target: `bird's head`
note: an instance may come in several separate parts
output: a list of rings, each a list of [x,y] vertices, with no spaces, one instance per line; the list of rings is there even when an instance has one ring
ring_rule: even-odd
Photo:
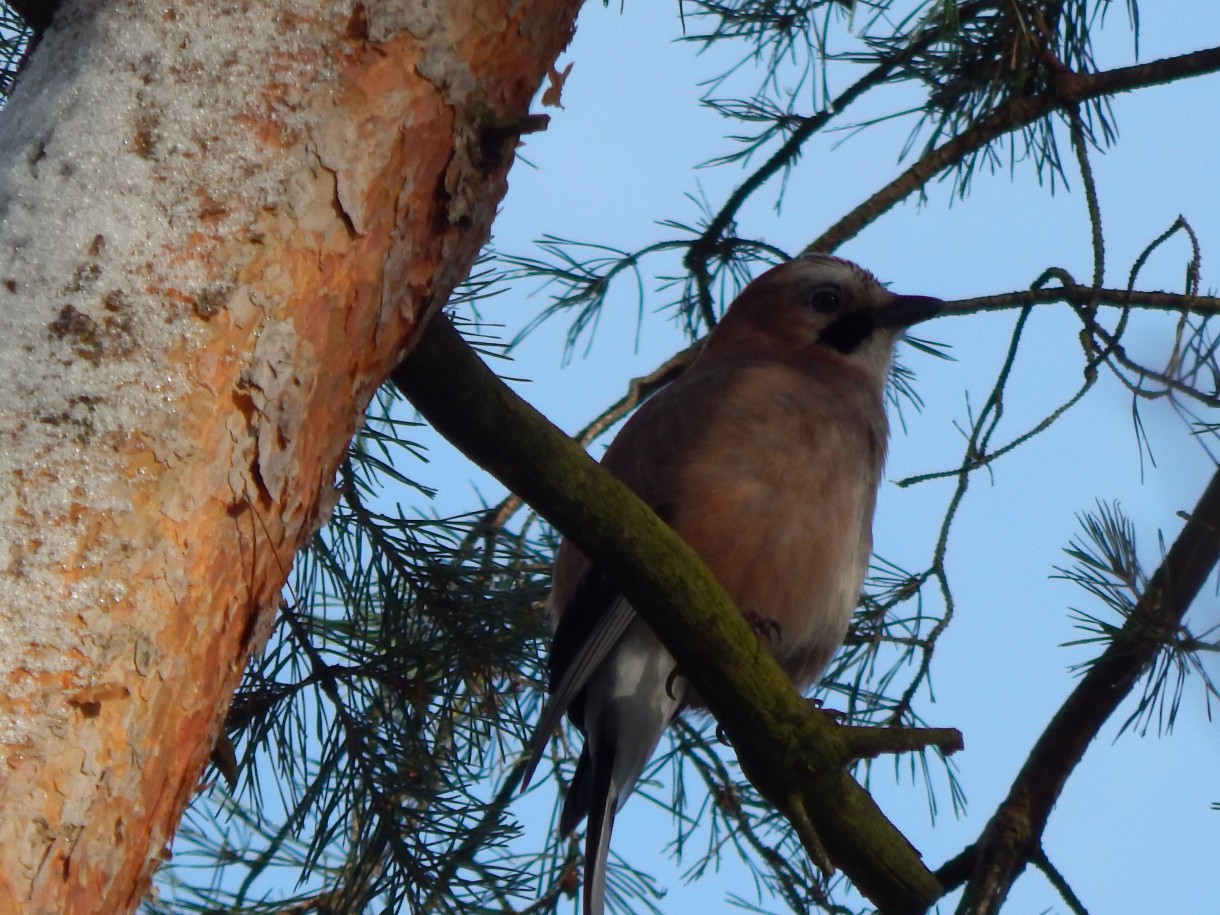
[[[931,297],[898,295],[884,288],[872,274],[851,262],[827,255],[813,254],[801,256],[765,272],[749,284],[735,300],[708,341],[708,347],[754,345],[772,349],[846,360],[883,382],[888,373],[894,342],[907,327],[936,315],[943,308],[943,301]]]

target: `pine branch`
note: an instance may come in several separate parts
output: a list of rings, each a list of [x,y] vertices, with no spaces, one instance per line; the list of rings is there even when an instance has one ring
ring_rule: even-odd
[[[1017,876],[1037,856],[1050,812],[1088,746],[1164,647],[1163,633],[1174,632],[1220,558],[1220,472],[1215,473],[1186,524],[1124,624],[1045,729],[1012,786],[976,844],[946,864],[936,873],[948,888],[968,878],[966,890],[958,910],[961,915],[989,915],[998,911]]]
[[[808,246],[807,251],[833,252],[910,194],[920,189],[939,172],[957,163],[997,138],[1031,124],[1052,112],[1070,109],[1084,101],[1216,71],[1220,66],[1220,47],[1201,51],[1138,65],[1089,74],[1066,72],[1057,73],[1046,91],[1038,95],[1014,97],[983,117],[972,127],[930,151],[901,175],[846,215]]]

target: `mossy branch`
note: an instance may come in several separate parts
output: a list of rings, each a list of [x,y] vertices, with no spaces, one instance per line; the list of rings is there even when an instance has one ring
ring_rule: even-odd
[[[841,728],[847,732],[846,741],[852,761],[868,758],[875,758],[883,754],[919,751],[934,747],[943,755],[950,755],[965,748],[960,730],[952,728],[866,727],[854,726]]]
[[[731,740],[744,770],[758,790],[787,817],[816,861],[821,846],[867,898],[886,913],[924,913],[941,894],[941,887],[914,849],[845,770],[853,755],[853,729],[841,728],[814,711],[797,693],[695,553],[640,500],[561,431],[511,391],[475,354],[444,316],[438,315],[420,337],[413,353],[392,373],[394,382],[438,432],[530,504],[608,572],[674,655]]]

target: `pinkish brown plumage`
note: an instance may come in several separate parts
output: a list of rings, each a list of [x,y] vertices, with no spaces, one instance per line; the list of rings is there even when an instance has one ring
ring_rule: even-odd
[[[689,370],[639,409],[608,448],[602,463],[637,493],[696,550],[743,613],[775,625],[766,645],[801,691],[814,683],[844,638],[871,552],[871,521],[889,433],[883,403],[893,346],[902,329],[937,312],[939,300],[893,295],[857,265],[825,255],[809,255],[773,268],[749,284],[728,310]],[[612,584],[567,540],[557,555],[549,607],[556,630],[551,656],[552,693],[531,748],[527,782],[552,732],[565,711],[585,734],[586,742],[561,815],[560,830],[566,835],[587,815],[584,912],[603,915],[606,858],[614,815],[630,793],[669,721],[685,706],[699,704],[684,678],[674,676],[675,661]]]

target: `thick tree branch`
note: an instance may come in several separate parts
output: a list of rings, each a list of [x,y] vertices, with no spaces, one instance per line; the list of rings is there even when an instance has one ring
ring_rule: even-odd
[[[1050,811],[1088,746],[1165,645],[1166,635],[1174,633],[1220,557],[1220,472],[1215,473],[1186,524],[1125,623],[1045,729],[1012,786],[976,844],[939,869],[938,876],[951,886],[969,870],[968,884],[958,911],[962,915],[988,915],[998,911],[1016,877],[1038,853]]]
[[[942,891],[907,840],[895,829],[845,769],[855,755],[849,733],[814,712],[796,692],[694,552],[618,480],[602,469],[576,444],[504,385],[471,350],[446,318],[439,317],[430,324],[411,355],[394,372],[393,381],[442,435],[525,499],[607,570],[673,653],[732,741],[742,766],[760,792],[792,822],[810,852],[821,844],[866,897],[887,913],[923,913]]]
[[[700,340],[673,356],[647,374],[632,379],[625,394],[617,401],[592,420],[573,437],[586,448],[616,423],[624,418],[650,396],[678,377],[690,364],[701,349],[704,340]],[[476,534],[493,540],[524,503],[521,497],[511,491],[501,502],[484,513],[481,522],[476,528]]]
[[[807,247],[808,251],[832,252],[906,197],[925,185],[933,176],[1004,134],[1024,127],[1053,111],[1068,109],[1086,100],[1168,82],[1184,77],[1199,75],[1220,69],[1220,47],[1205,50],[1135,66],[1088,74],[1065,72],[1057,74],[1049,90],[1039,95],[1013,98],[979,120],[974,126],[926,154],[905,172],[842,218]]]

